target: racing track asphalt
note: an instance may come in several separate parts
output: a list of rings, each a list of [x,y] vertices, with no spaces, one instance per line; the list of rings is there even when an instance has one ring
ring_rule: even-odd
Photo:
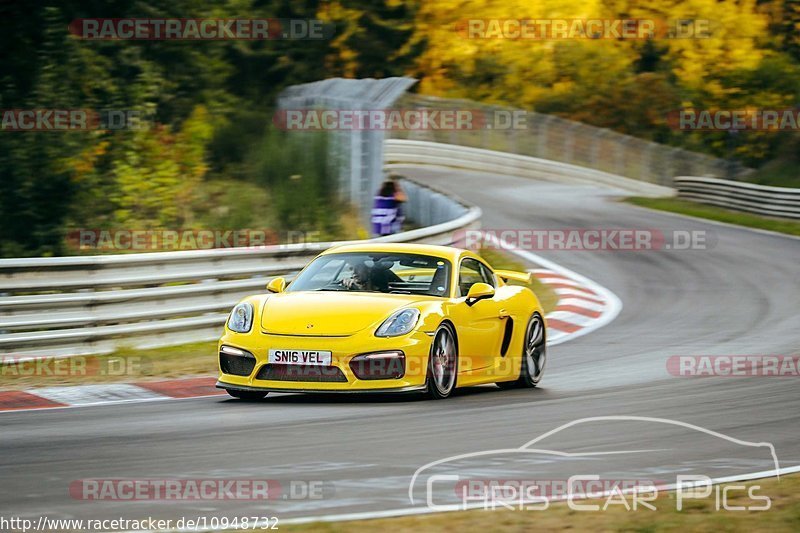
[[[617,202],[614,190],[441,170],[406,169],[408,173],[446,188],[483,208],[483,228],[642,228],[706,230],[716,244],[709,250],[643,252],[536,252],[590,278],[615,292],[625,306],[616,320],[598,331],[550,349],[546,375],[539,390],[502,391],[492,386],[463,390],[447,401],[431,402],[399,397],[270,395],[261,403],[243,403],[223,397],[0,414],[0,516],[103,518],[271,515],[286,518],[409,508],[408,483],[417,467],[453,455],[500,448],[515,448],[545,432],[582,417],[616,415],[659,417],[687,422],[743,440],[774,443],[781,466],[800,465],[800,430],[798,378],[678,378],[666,373],[666,357],[687,354],[799,354],[800,240],[713,224],[637,208]],[[590,464],[608,478],[655,477],[673,482],[676,473],[697,473],[714,477],[772,469],[772,461],[762,450],[745,449],[726,440],[701,437],[685,428],[645,422],[584,423],[547,439],[538,446],[570,451],[657,450],[649,453],[610,455]],[[277,500],[270,502],[215,501],[183,502],[80,501],[69,497],[69,483],[83,478],[250,478],[324,481],[324,499]],[[558,480],[586,472],[587,460],[551,459],[536,462],[535,475]],[[482,464],[481,476],[513,477],[513,470]]]

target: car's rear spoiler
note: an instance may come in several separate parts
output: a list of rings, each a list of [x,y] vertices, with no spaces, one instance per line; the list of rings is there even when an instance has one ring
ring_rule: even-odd
[[[511,280],[530,284],[532,280],[532,274],[529,272],[522,272],[506,270],[495,270],[496,275],[503,279],[504,282]]]

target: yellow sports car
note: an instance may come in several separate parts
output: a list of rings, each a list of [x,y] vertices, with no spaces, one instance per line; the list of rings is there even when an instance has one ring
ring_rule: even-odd
[[[546,356],[546,333],[543,309],[534,293],[525,286],[507,284],[508,280],[530,281],[530,274],[492,269],[481,257],[470,251],[444,246],[368,243],[338,246],[327,250],[310,262],[287,287],[284,278],[275,278],[267,284],[268,293],[247,297],[233,308],[219,343],[220,376],[217,385],[237,398],[248,400],[262,399],[269,392],[424,392],[432,398],[447,398],[455,388],[496,382],[501,387],[535,387],[542,378]]]

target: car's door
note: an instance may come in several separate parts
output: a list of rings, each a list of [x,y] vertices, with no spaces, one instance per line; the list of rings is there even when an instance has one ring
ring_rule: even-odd
[[[504,328],[505,314],[502,304],[496,297],[479,300],[471,305],[466,301],[467,292],[474,283],[486,283],[496,288],[496,282],[494,277],[486,266],[472,258],[463,258],[459,265],[458,272],[457,296],[461,300],[453,311],[457,314],[456,321],[459,346],[459,358],[460,384],[467,384],[472,381],[485,381],[484,371],[493,367],[498,356]]]

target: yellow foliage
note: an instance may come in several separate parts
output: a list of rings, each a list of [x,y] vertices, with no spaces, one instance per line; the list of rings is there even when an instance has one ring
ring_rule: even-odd
[[[71,180],[75,183],[79,183],[88,181],[90,175],[94,173],[97,162],[108,150],[109,143],[106,139],[89,146],[73,157],[69,158],[64,161],[64,165],[69,172]]]
[[[420,92],[441,96],[479,98],[533,108],[544,95],[551,97],[572,90],[575,84],[585,88],[601,88],[631,75],[634,62],[639,58],[643,40],[595,39],[545,40],[495,38],[468,38],[463,29],[468,20],[539,19],[648,19],[663,22],[668,27],[677,21],[688,19],[710,21],[710,38],[658,38],[658,45],[665,48],[664,59],[684,87],[708,90],[711,94],[724,95],[718,79],[730,70],[754,68],[764,56],[758,40],[766,30],[767,18],[756,11],[756,0],[482,0],[466,2],[457,0],[437,0],[423,3],[418,14],[417,26],[420,36],[428,39],[428,48],[418,60],[417,75],[422,77]]]
[[[123,157],[114,160],[113,169],[116,185],[114,201],[116,205],[114,215],[117,223],[136,229],[171,228],[180,227],[191,223],[194,195],[200,180],[206,172],[205,150],[213,132],[208,120],[207,111],[203,106],[197,106],[177,134],[172,134],[168,127],[158,125],[152,128],[137,131],[130,146],[126,148]]]

